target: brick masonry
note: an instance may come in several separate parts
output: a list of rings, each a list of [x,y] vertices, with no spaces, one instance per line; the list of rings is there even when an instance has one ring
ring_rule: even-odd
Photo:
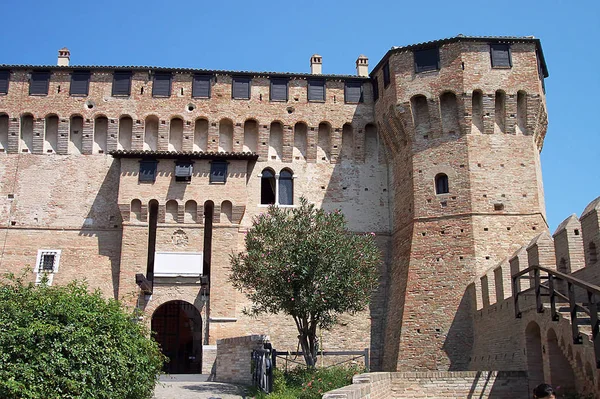
[[[473,315],[479,296],[469,288],[474,279],[547,228],[539,159],[547,124],[544,94],[538,68],[538,46],[533,39],[511,40],[512,69],[491,68],[488,41],[459,39],[439,42],[441,70],[415,74],[412,48],[391,50],[372,73],[379,81],[379,99],[374,101],[371,78],[322,75],[326,82],[325,102],[310,102],[307,98],[307,79],[316,75],[290,74],[288,102],[269,101],[269,73],[253,73],[250,100],[231,99],[232,72],[213,72],[210,99],[191,98],[192,70],[174,70],[171,95],[167,98],[152,98],[152,67],[133,70],[130,97],[111,96],[113,69],[93,66],[88,97],[69,96],[70,67],[53,68],[47,96],[28,96],[28,74],[39,67],[12,67],[8,94],[0,96],[0,190],[1,236],[5,243],[0,260],[0,272],[33,268],[38,249],[62,249],[61,264],[55,283],[87,278],[91,286],[145,310],[148,323],[154,310],[169,300],[184,300],[195,305],[203,317],[203,344],[214,345],[218,339],[253,334],[269,334],[278,350],[296,350],[296,332],[292,321],[275,315],[251,319],[242,314],[248,300],[228,283],[230,254],[244,249],[244,234],[255,216],[267,210],[260,203],[261,172],[267,167],[278,173],[285,168],[294,173],[294,204],[303,196],[327,210],[342,209],[353,232],[375,232],[384,257],[379,287],[368,310],[343,317],[340,325],[322,335],[324,349],[371,349],[371,365],[374,370],[468,370],[469,355],[475,332]],[[141,294],[135,282],[135,273],[146,273],[149,202],[158,201],[157,251],[204,252],[206,204],[214,205],[209,299],[201,296],[199,281],[157,284],[151,298]],[[117,150],[257,152],[258,160],[230,159],[227,184],[209,184],[210,159],[196,159],[191,183],[175,183],[173,159],[160,158],[154,184],[139,183],[139,159],[106,155]],[[362,80],[365,100],[357,104],[344,103],[344,81]],[[436,195],[434,181],[439,173],[448,175],[450,192]],[[382,63],[390,65],[390,85],[383,88]]]
[[[258,349],[263,349],[265,343],[269,342],[268,336],[260,335],[251,335],[249,336],[237,337],[217,340],[216,368],[215,377],[215,381],[247,385],[252,385],[252,366],[251,355],[253,350]]]

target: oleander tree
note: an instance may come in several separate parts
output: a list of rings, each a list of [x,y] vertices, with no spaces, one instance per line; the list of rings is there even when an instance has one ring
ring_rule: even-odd
[[[76,282],[63,286],[36,285],[24,282],[24,275],[18,278],[7,274],[0,282],[0,398],[55,399],[61,398],[144,399],[151,397],[165,358],[143,324],[139,323],[136,313],[126,309],[116,300],[103,298],[100,292],[90,292],[84,283]]]
[[[336,323],[339,315],[345,313],[353,314],[365,309],[377,285],[381,255],[375,242],[375,233],[357,234],[348,231],[345,218],[340,211],[327,212],[308,203],[305,198],[301,198],[299,207],[292,208],[270,207],[267,212],[255,217],[245,239],[245,251],[231,256],[231,270],[230,280],[234,287],[245,293],[252,303],[244,312],[255,317],[261,314],[286,314],[292,317],[297,327],[299,343],[308,367],[314,367],[318,352],[317,329],[331,329]]]

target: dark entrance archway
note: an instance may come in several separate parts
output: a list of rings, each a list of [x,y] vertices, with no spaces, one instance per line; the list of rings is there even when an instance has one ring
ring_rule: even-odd
[[[151,327],[164,355],[171,360],[163,366],[163,372],[174,374],[201,373],[202,345],[202,324],[200,312],[191,304],[187,302],[178,300],[167,302],[158,307],[152,316]]]

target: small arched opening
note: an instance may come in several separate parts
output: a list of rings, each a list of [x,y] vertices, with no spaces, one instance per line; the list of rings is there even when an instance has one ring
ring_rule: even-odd
[[[21,117],[21,127],[20,125],[21,130],[20,151],[26,153],[32,151],[33,147],[33,139],[34,119],[31,114],[26,114]]]
[[[8,148],[9,125],[9,118],[7,114],[0,114],[0,152],[6,152]]]
[[[262,171],[261,176],[261,201],[260,203],[264,205],[275,204],[276,196],[276,185],[275,174],[273,170],[269,168],[267,168]]]
[[[243,152],[258,152],[258,123],[254,120],[250,119],[245,121],[244,126],[244,143]]]
[[[483,97],[483,93],[479,90],[475,90],[472,94],[472,120],[471,133],[484,133],[484,124]]]
[[[45,153],[56,153],[58,146],[58,139],[59,119],[57,115],[51,115],[46,118],[45,125],[45,131],[44,144],[43,148]]]
[[[445,173],[440,173],[435,176],[435,188],[436,194],[445,194],[449,193],[449,184],[448,177]]]
[[[132,141],[133,121],[131,117],[127,116],[124,116],[119,119],[118,147],[118,149],[127,151],[132,149]]]
[[[279,177],[279,194],[278,203],[281,205],[293,205],[294,201],[293,178],[293,172],[287,168],[282,170],[281,171]]]
[[[294,143],[293,154],[294,160],[306,160],[307,142],[307,136],[308,128],[306,124],[302,122],[297,122],[294,127]]]
[[[233,223],[232,222],[232,203],[229,201],[223,201],[221,205],[220,216],[220,223],[229,224]]]
[[[130,212],[130,220],[135,221],[141,221],[141,202],[139,199],[135,199],[131,201]]]
[[[559,386],[563,387],[565,391],[575,390],[575,376],[568,360],[563,353],[560,347],[556,333],[553,328],[549,328],[547,336],[548,342],[547,344],[548,348],[547,352],[548,354],[550,373],[550,383],[554,386]]]
[[[320,123],[318,127],[317,157],[317,162],[329,162],[330,157],[331,153],[331,146],[330,148],[331,140],[331,126],[327,123]]]
[[[152,115],[147,117],[145,121],[144,144],[144,150],[156,151],[158,148],[158,137],[159,121],[158,117]]]
[[[272,122],[270,126],[269,145],[268,155],[270,160],[281,160],[282,156],[283,148],[283,125],[279,122]]]
[[[168,151],[182,151],[183,143],[183,129],[184,123],[181,118],[174,118],[170,121],[169,132],[169,140]]]
[[[108,118],[104,116],[98,116],[94,121],[94,131],[93,154],[104,154],[107,148],[108,126]]]
[[[177,223],[178,221],[178,204],[176,200],[170,200],[166,202],[165,217],[165,222],[168,223]]]
[[[196,120],[194,130],[194,140],[193,151],[200,151],[204,152],[207,151],[208,137],[208,128],[209,124],[207,119],[200,118]]]
[[[196,201],[192,200],[190,200],[185,203],[184,222],[185,223],[196,223],[197,219],[197,205]]]
[[[163,365],[163,372],[170,374],[193,374],[201,372],[202,348],[202,319],[200,313],[195,306],[185,301],[176,300],[164,303],[156,309],[152,316],[151,329],[154,334],[154,338],[160,346],[162,353],[170,360]]]
[[[83,140],[83,126],[84,122],[83,117],[77,115],[71,116],[70,125],[70,133],[69,148],[68,152],[71,154],[81,154],[83,148],[82,144]]]
[[[526,344],[527,366],[528,376],[530,391],[531,392],[534,387],[544,382],[544,373],[542,352],[542,348],[540,328],[537,323],[532,321],[527,325],[525,333],[526,337]]]
[[[219,124],[219,143],[218,152],[233,152],[233,124],[231,120],[227,119],[222,119]]]

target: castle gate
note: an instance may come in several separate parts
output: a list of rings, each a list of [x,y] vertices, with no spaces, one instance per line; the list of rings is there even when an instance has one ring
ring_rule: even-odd
[[[170,374],[201,373],[202,345],[202,324],[200,312],[191,304],[184,301],[177,300],[167,302],[158,307],[153,314],[150,327],[155,334],[155,339],[159,344],[164,355],[169,358],[169,362],[164,364],[163,371]]]

